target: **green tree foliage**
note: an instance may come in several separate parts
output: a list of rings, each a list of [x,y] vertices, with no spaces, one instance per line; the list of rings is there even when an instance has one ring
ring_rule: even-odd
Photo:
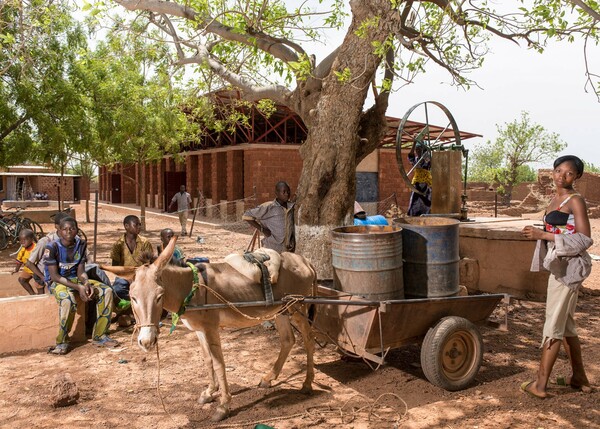
[[[86,47],[86,38],[81,28],[71,17],[70,10],[65,2],[37,0],[27,1],[9,1],[0,3],[0,48],[0,165],[14,164],[26,160],[42,160],[59,167],[66,165],[66,160],[75,148],[65,149],[65,142],[86,144],[90,142],[81,105],[81,95],[72,80],[77,53]]]
[[[470,158],[469,181],[481,181],[498,185],[503,191],[506,204],[510,202],[513,187],[517,184],[527,181],[535,180],[536,175],[530,164],[550,163],[559,152],[566,148],[567,144],[561,140],[558,134],[549,132],[541,125],[532,123],[528,113],[522,111],[521,118],[497,127],[499,135],[494,142],[488,141],[484,144],[476,146]]]

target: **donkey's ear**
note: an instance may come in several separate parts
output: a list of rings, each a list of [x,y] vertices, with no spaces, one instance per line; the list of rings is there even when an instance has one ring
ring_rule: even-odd
[[[135,275],[137,267],[129,266],[112,266],[100,265],[101,269],[112,273],[117,275],[131,283],[132,283],[135,278]]]
[[[161,270],[168,264],[171,259],[175,249],[175,245],[177,240],[177,236],[173,236],[168,244],[163,250],[153,264],[160,270]]]
[[[127,276],[133,276],[135,273],[136,267],[130,266],[111,266],[100,264],[99,268],[105,271],[107,271],[120,276],[122,277]]]

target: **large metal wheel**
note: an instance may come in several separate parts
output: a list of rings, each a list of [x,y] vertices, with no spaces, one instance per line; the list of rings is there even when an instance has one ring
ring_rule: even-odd
[[[28,218],[24,218],[22,222],[22,225],[27,228],[32,230],[33,231],[36,238],[36,241],[40,240],[45,235],[41,225],[39,223]]]
[[[460,133],[456,122],[448,109],[439,102],[427,101],[415,105],[406,112],[399,125],[396,138],[396,152],[397,162],[401,176],[409,188],[414,192],[422,194],[419,190],[414,187],[411,181],[413,169],[419,166],[420,160],[427,158],[431,159],[432,152],[437,150],[462,149]],[[423,150],[422,158],[417,161],[417,165],[407,171],[404,166],[406,160],[403,160],[402,149],[410,148],[416,140],[421,143]],[[432,125],[436,123],[441,125]]]
[[[474,380],[480,368],[483,357],[483,341],[477,327],[469,321],[461,317],[451,316],[441,319],[439,323],[428,331],[421,347],[421,363],[424,374],[431,383],[448,391],[457,391],[465,388]]]
[[[86,241],[87,243],[87,236],[84,231],[80,228],[78,228],[78,230],[77,234],[80,239]]]
[[[8,245],[9,244],[9,240],[8,233],[3,226],[0,226],[0,250],[4,250]]]

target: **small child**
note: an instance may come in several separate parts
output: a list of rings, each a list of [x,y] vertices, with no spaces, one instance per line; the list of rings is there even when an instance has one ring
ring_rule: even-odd
[[[166,246],[167,246],[174,235],[174,231],[170,228],[164,228],[160,233],[161,245],[157,245],[157,249],[159,255]],[[176,265],[185,265],[185,256],[183,252],[180,247],[176,245],[172,258],[172,263]]]
[[[40,294],[44,294],[44,285],[34,281],[37,293],[30,284],[30,281],[33,277],[33,272],[27,267],[25,265],[31,253],[36,247],[34,232],[30,229],[23,229],[19,234],[19,241],[21,246],[16,257],[17,264],[12,274],[18,273],[22,266],[23,267],[18,280],[22,287],[31,295]]]

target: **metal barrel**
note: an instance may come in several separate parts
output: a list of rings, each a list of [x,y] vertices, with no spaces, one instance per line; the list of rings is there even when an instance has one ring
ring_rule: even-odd
[[[452,296],[459,292],[459,221],[455,219],[436,217],[408,217],[394,219],[392,224],[402,228],[403,267],[404,291],[407,298],[428,298]]]
[[[332,263],[334,274],[334,288],[349,293],[371,300],[387,300],[404,298],[402,263],[402,228],[395,226],[380,226],[362,225],[336,228],[332,230]]]

